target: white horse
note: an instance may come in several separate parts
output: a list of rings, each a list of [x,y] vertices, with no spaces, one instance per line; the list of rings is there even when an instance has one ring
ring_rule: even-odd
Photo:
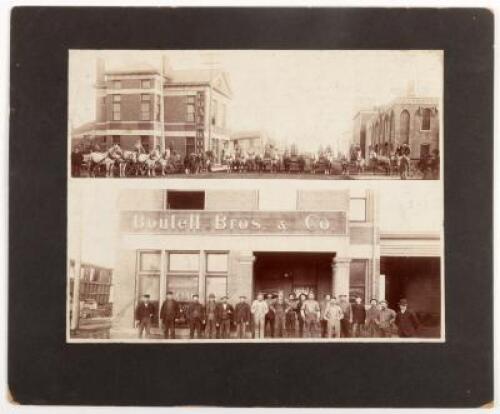
[[[118,160],[119,166],[119,176],[122,177],[126,177],[126,169],[127,165],[131,165],[129,164],[135,165],[137,156],[137,153],[134,151],[133,151],[126,150],[122,151],[121,156]]]
[[[89,175],[95,178],[95,168],[99,167],[104,164],[106,173],[105,174],[106,177],[112,177],[112,168],[117,160],[111,158],[109,152],[100,152],[94,151],[87,155],[88,158],[85,160],[89,166]]]

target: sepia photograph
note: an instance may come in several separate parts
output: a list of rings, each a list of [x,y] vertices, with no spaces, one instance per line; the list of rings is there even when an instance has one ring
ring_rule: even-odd
[[[228,184],[212,181],[203,189],[184,183],[162,189],[154,179],[131,187],[128,181],[117,182],[73,180],[70,184],[68,250],[68,341],[124,341],[128,342],[193,341],[293,342],[300,341],[444,341],[442,247],[442,196],[440,182],[412,185],[396,181],[389,190],[355,181],[349,186],[302,185],[299,180],[279,189],[279,183],[262,186],[241,186],[235,179]]]
[[[146,177],[351,179],[416,179],[435,180],[440,178],[443,81],[443,52],[439,50],[316,50],[227,50],[103,51],[69,50],[69,140],[71,173],[72,177]]]

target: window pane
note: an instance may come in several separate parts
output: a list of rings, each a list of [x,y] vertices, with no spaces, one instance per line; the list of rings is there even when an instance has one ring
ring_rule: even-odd
[[[185,276],[169,275],[167,278],[167,290],[173,292],[174,298],[178,301],[184,302],[193,300],[191,295],[198,294],[198,276]]]
[[[121,102],[121,95],[113,95],[113,102]]]
[[[228,266],[228,255],[226,254],[208,254],[207,257],[207,271],[210,272],[227,272]]]
[[[159,271],[160,269],[160,253],[154,252],[149,252],[147,253],[141,253],[140,260],[140,267],[141,271]]]
[[[142,80],[141,85],[142,83],[142,88],[148,88],[152,87],[149,85],[151,85],[150,80]]]
[[[120,111],[121,107],[120,103],[114,103],[113,106],[113,111]]]
[[[169,257],[169,271],[199,271],[199,253],[171,253]]]
[[[139,298],[146,294],[150,294],[150,301],[158,301],[160,297],[160,279],[159,275],[151,275],[139,275]]]
[[[364,199],[351,199],[350,202],[350,213],[349,211],[350,217],[348,218],[352,221],[365,221],[366,219],[366,200]]]
[[[227,277],[206,277],[206,301],[208,301],[208,296],[211,294],[215,294],[216,300],[220,300],[221,297],[227,295]]]

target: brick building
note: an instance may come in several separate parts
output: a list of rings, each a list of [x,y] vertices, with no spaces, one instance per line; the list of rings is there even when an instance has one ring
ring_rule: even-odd
[[[97,62],[96,96],[96,122],[74,129],[72,135],[72,146],[79,142],[91,139],[105,149],[116,143],[124,149],[131,149],[139,140],[147,151],[158,145],[163,149],[168,147],[182,154],[212,150],[217,158],[229,139],[226,123],[227,113],[232,94],[227,74],[219,70],[175,70],[167,69],[160,71],[151,67],[146,67],[120,71],[106,71],[102,61]]]
[[[282,290],[285,294],[313,291],[320,296],[326,293],[360,295],[367,304],[371,298],[387,298],[391,307],[395,309],[400,298],[408,298],[411,306],[432,329],[431,337],[439,337],[441,312],[441,278],[440,265],[441,243],[439,233],[382,232],[379,227],[377,194],[373,191],[333,190],[326,191],[306,190],[290,190],[293,208],[286,211],[268,210],[257,190],[213,190],[200,191],[160,190],[123,190],[117,199],[120,215],[114,286],[114,336],[119,337],[124,332],[134,332],[134,307],[142,294],[149,294],[156,305],[163,299],[167,290],[173,290],[178,301],[188,301],[195,292],[203,303],[211,292],[219,298],[228,294],[230,303],[236,303],[240,294],[252,299],[258,292],[275,293]]]
[[[438,110],[439,102],[438,98],[408,96],[406,97],[399,97],[386,106],[366,111],[359,111],[354,118],[352,145],[360,146],[363,157],[367,157],[370,147],[376,149],[379,154],[386,155],[390,152],[393,152],[398,145],[407,144],[411,147],[411,159],[420,159],[428,154],[432,155],[434,150],[439,150],[439,115]]]

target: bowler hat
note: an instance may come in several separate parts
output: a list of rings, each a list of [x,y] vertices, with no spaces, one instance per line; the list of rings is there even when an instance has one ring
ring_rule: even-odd
[[[150,296],[149,294],[144,294],[143,296],[144,298],[148,298],[149,300]]]
[[[399,301],[399,305],[406,306],[408,305],[408,303],[406,299],[402,299]]]
[[[167,291],[166,294],[169,295],[173,295],[173,292],[171,291]]]

